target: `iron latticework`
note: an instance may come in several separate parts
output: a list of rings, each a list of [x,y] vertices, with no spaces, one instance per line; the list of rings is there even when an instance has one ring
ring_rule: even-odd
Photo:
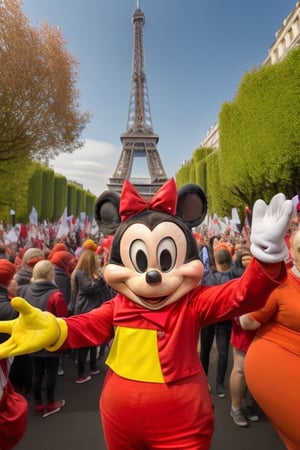
[[[145,17],[143,12],[140,7],[140,2],[137,0],[137,6],[132,17],[132,23],[134,31],[132,71],[131,80],[131,90],[126,132],[120,136],[122,144],[122,151],[115,171],[112,178],[109,179],[108,188],[117,192],[121,192],[122,186],[125,179],[129,179],[144,198],[152,197],[156,190],[168,180],[162,164],[157,148],[159,136],[153,132],[148,92],[144,60],[143,29],[145,21]],[[148,170],[148,176],[136,177],[132,173],[134,158],[146,158]]]

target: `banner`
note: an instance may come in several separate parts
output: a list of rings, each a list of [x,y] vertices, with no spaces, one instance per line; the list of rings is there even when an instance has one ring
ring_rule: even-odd
[[[29,221],[31,225],[36,225],[37,227],[38,223],[38,215],[37,211],[33,205],[32,208],[31,212],[29,216]]]

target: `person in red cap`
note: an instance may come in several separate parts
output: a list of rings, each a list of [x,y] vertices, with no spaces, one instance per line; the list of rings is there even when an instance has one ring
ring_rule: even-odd
[[[62,242],[57,242],[52,248],[49,253],[47,259],[51,259],[54,253],[56,253],[58,251],[68,251],[68,249],[66,245]]]
[[[27,418],[28,406],[24,397],[14,391],[13,387],[9,380],[9,373],[13,358],[0,360],[0,450],[11,450],[22,438],[26,429],[27,423]],[[15,265],[6,259],[0,259],[0,319],[5,321],[14,319],[18,316],[18,312],[11,306],[8,294],[8,287],[16,271]],[[9,338],[9,334],[0,333],[0,344]],[[11,395],[16,403],[17,411],[12,409],[10,405]]]
[[[71,298],[71,289],[70,274],[72,271],[72,266],[71,264],[74,258],[70,252],[66,250],[60,250],[53,253],[50,257],[48,255],[48,259],[52,263],[54,267],[55,281],[56,284],[63,293],[68,306]]]
[[[0,320],[10,320],[16,318],[18,314],[11,306],[8,294],[8,287],[14,276],[16,270],[15,265],[6,259],[2,258],[4,259],[0,259]],[[0,342],[2,342],[8,338],[8,335],[4,336],[0,335]]]

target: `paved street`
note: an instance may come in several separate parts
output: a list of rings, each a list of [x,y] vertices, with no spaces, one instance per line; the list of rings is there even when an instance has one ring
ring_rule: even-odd
[[[80,385],[75,384],[76,368],[73,359],[65,357],[63,362],[65,375],[58,378],[58,398],[66,399],[66,404],[62,411],[45,419],[34,415],[31,407],[28,429],[21,443],[17,446],[15,450],[58,450],[62,449],[79,450],[107,450],[104,442],[98,410],[98,401],[105,372],[105,368],[102,360],[98,362],[103,370],[101,374],[93,377],[90,382]],[[211,450],[282,450],[286,449],[269,423],[264,416],[260,422],[252,423],[249,428],[239,428],[233,422],[229,414],[229,398],[221,399],[217,398],[212,392],[215,410],[215,431]],[[211,385],[214,386],[215,360],[215,348],[212,354],[212,361],[210,379]],[[30,394],[27,399],[31,402]]]

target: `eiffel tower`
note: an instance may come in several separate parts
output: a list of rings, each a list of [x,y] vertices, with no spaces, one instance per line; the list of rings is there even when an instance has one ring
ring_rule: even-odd
[[[159,136],[153,132],[144,62],[143,29],[145,21],[145,17],[143,12],[140,8],[140,1],[137,0],[137,5],[132,17],[132,23],[134,31],[133,56],[131,82],[131,91],[127,124],[127,131],[120,136],[122,144],[122,151],[115,171],[112,178],[109,178],[108,189],[120,193],[125,179],[128,179],[135,187],[143,198],[149,199],[168,179],[164,170],[157,148],[157,144],[159,140]],[[148,170],[148,177],[143,175],[135,178],[132,173],[133,165],[135,158],[146,158]]]

